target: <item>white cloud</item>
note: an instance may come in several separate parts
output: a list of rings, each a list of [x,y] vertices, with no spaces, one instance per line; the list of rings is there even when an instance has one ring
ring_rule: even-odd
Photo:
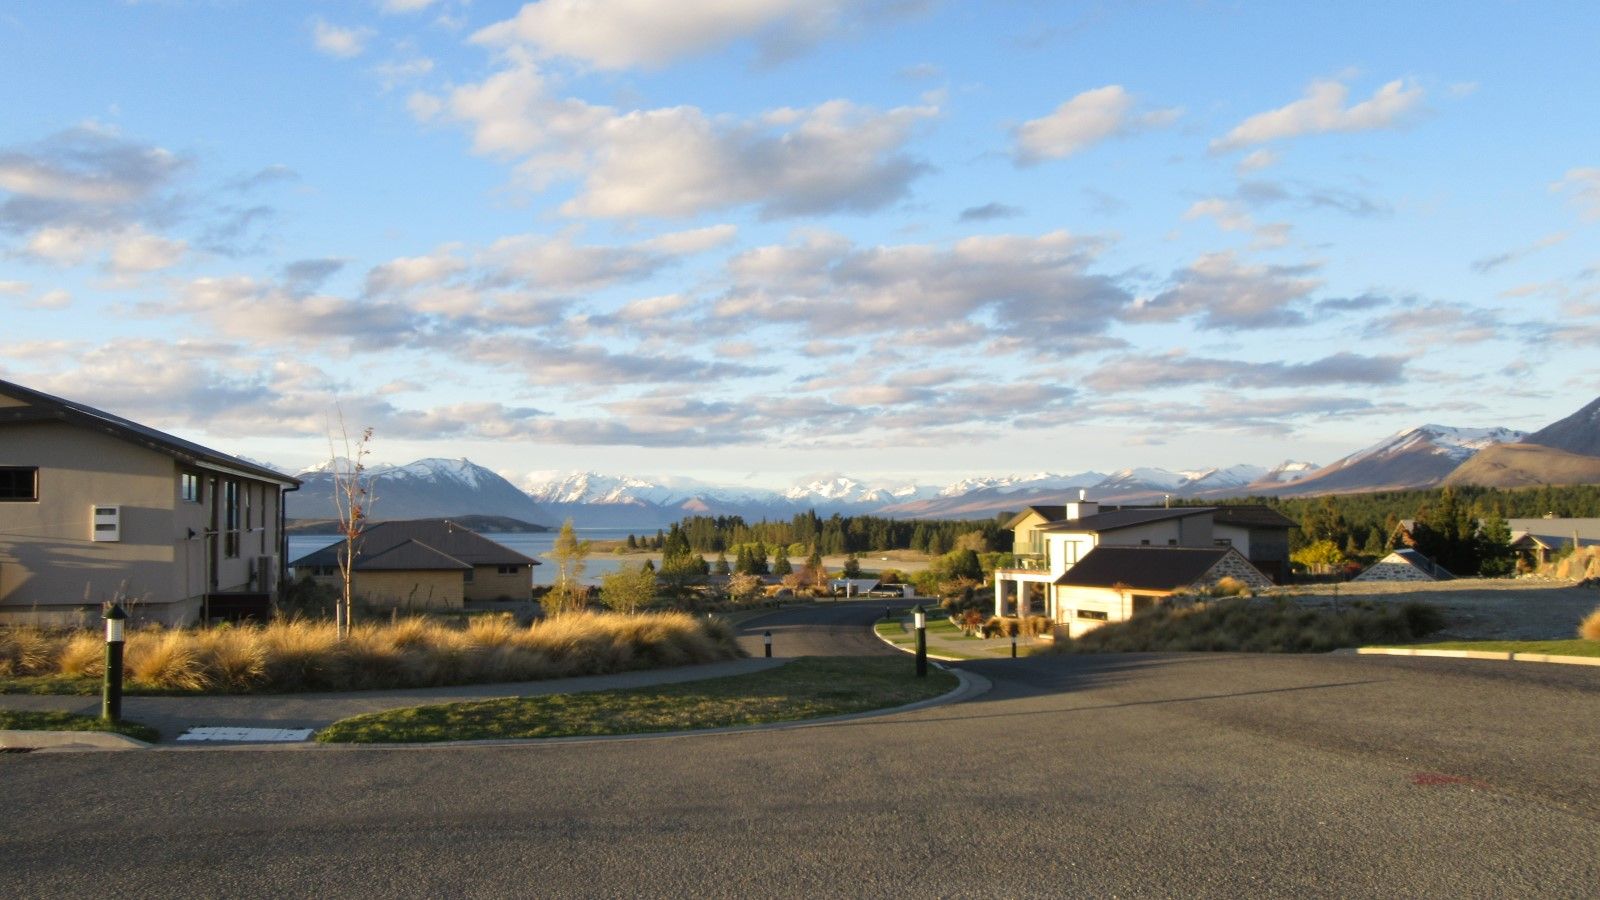
[[[1260,171],[1276,164],[1281,160],[1279,154],[1271,150],[1263,148],[1251,152],[1239,160],[1236,168],[1241,175]]]
[[[71,305],[72,297],[68,291],[60,289],[52,289],[25,304],[26,308],[46,310],[58,310],[67,308]]]
[[[313,41],[316,49],[327,55],[339,58],[355,58],[365,51],[366,42],[372,37],[372,30],[364,28],[347,28],[336,26],[318,17],[312,22]]]
[[[1197,315],[1200,327],[1224,329],[1247,329],[1299,325],[1306,321],[1304,313],[1294,307],[1320,285],[1319,281],[1308,276],[1311,266],[1256,266],[1242,263],[1231,253],[1206,254],[1173,276],[1171,287],[1153,297],[1141,298],[1132,311],[1132,318],[1164,322]]]
[[[599,217],[683,217],[719,209],[753,205],[767,218],[821,213],[874,211],[901,198],[925,166],[904,153],[915,125],[938,112],[930,107],[902,107],[881,111],[837,99],[804,109],[781,108],[755,118],[713,117],[692,105],[627,112],[553,95],[549,81],[526,60],[494,74],[482,82],[458,87],[445,100],[420,93],[409,101],[413,114],[427,122],[445,115],[470,127],[477,153],[520,160],[516,174],[528,187],[540,191],[556,180],[581,178],[578,194],[561,207],[567,215]]]
[[[1316,81],[1308,88],[1304,97],[1285,106],[1249,117],[1222,138],[1212,142],[1213,151],[1228,151],[1255,144],[1312,134],[1367,131],[1397,127],[1409,123],[1421,109],[1424,93],[1420,86],[1398,79],[1381,86],[1368,100],[1347,107],[1349,88],[1340,82],[1327,80]]]
[[[1119,85],[1110,85],[1081,93],[1061,104],[1049,115],[1025,122],[1014,130],[1013,156],[1020,164],[1031,164],[1042,160],[1064,158],[1110,138],[1126,136],[1139,131],[1170,124],[1182,111],[1172,108],[1134,115],[1135,98]]]
[[[1577,206],[1586,220],[1600,220],[1600,167],[1581,167],[1569,169],[1562,179],[1551,185],[1551,190],[1567,194],[1572,202]]]
[[[796,29],[812,35],[831,27],[845,9],[858,4],[842,0],[678,0],[668,3],[657,0],[541,0],[525,4],[515,17],[481,29],[472,40],[498,47],[526,47],[539,57],[565,57],[602,69],[657,67],[718,48],[742,38],[763,35],[779,29]]]
[[[437,0],[382,0],[381,7],[385,13],[396,14],[414,13],[424,10],[433,4]]]
[[[187,242],[162,237],[136,228],[117,236],[111,246],[109,264],[111,271],[118,274],[135,274],[161,270],[174,266],[181,260],[187,249]]]
[[[1219,198],[1208,198],[1196,202],[1185,212],[1184,219],[1191,220],[1210,217],[1223,231],[1252,233],[1255,237],[1254,247],[1279,247],[1287,243],[1291,226],[1284,222],[1258,224],[1252,215],[1235,202]]]

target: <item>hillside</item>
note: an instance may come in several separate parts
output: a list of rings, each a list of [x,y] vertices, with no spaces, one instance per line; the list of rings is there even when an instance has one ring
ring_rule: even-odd
[[[1524,437],[1523,443],[1537,445],[1584,456],[1600,457],[1600,397],[1573,414]]]
[[[1425,488],[1439,484],[1465,461],[1487,448],[1521,438],[1523,433],[1503,428],[1462,428],[1430,424],[1399,432],[1372,446],[1345,457],[1297,481],[1271,491],[1280,497]]]
[[[471,531],[479,533],[539,533],[552,531],[550,527],[526,522],[509,517],[477,515],[449,516],[451,521]],[[336,535],[342,533],[338,519],[288,519],[284,532],[293,535]]]
[[[1582,455],[1533,443],[1498,444],[1485,449],[1463,463],[1441,482],[1447,486],[1469,485],[1508,488],[1548,485],[1572,485],[1600,483],[1600,456]]]

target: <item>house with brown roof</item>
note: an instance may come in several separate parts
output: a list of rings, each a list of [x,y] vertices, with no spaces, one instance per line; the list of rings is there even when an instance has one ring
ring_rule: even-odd
[[[528,600],[532,585],[532,567],[541,563],[444,518],[377,522],[368,526],[356,542],[351,591],[363,604],[385,607],[461,609],[467,601],[510,599]],[[295,577],[308,576],[319,583],[335,586],[343,585],[339,567],[346,551],[342,540],[290,562]]]
[[[1137,507],[1104,509],[1080,490],[1078,499],[1059,506],[1033,506],[1010,519],[1019,565],[994,572],[995,615],[1028,615],[1041,606],[1045,615],[1060,623],[1078,623],[1077,589],[1095,585],[1076,585],[1068,576],[1100,549],[1125,548],[1136,553],[1101,554],[1099,566],[1113,558],[1120,561],[1144,559],[1153,571],[1162,571],[1175,559],[1201,559],[1192,555],[1159,555],[1152,551],[1171,549],[1208,551],[1209,569],[1228,559],[1225,569],[1253,586],[1266,587],[1273,582],[1252,564],[1251,555],[1260,552],[1272,566],[1282,552],[1282,570],[1287,570],[1287,533],[1295,523],[1263,507]],[[1108,604],[1092,604],[1081,608],[1115,617],[1084,619],[1095,624],[1127,617]],[[1203,571],[1185,584],[1171,589],[1150,586],[1145,595],[1161,597],[1205,579]]]
[[[103,601],[123,600],[133,621],[180,625],[227,611],[265,613],[282,576],[284,555],[283,497],[300,483],[290,476],[80,403],[0,380],[0,623],[75,624],[98,620]]]

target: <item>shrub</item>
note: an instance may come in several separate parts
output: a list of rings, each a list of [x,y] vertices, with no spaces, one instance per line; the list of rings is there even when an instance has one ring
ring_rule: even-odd
[[[1582,620],[1578,630],[1578,635],[1581,639],[1600,641],[1600,607],[1598,607]]]

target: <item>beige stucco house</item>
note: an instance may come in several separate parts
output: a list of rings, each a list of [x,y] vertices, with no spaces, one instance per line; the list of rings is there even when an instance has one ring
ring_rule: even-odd
[[[1200,507],[1104,509],[1081,493],[1078,499],[1059,506],[1031,506],[1006,523],[1014,532],[1013,547],[1019,565],[994,572],[995,615],[1030,615],[1037,609],[1057,623],[1072,625],[1076,631],[1129,617],[1135,609],[1127,590],[1117,603],[1110,598],[1111,585],[1078,584],[1073,573],[1092,573],[1116,560],[1119,572],[1138,574],[1141,565],[1162,577],[1141,592],[1148,597],[1162,597],[1183,589],[1210,584],[1228,574],[1258,589],[1273,584],[1250,559],[1252,551],[1275,557],[1280,549],[1287,554],[1287,531],[1294,523],[1260,507]],[[1100,548],[1130,549],[1135,553],[1100,554],[1095,568],[1079,570]],[[1202,553],[1166,554],[1154,552],[1168,549],[1206,552]],[[1169,576],[1192,576],[1185,582],[1168,585]]]
[[[384,607],[461,609],[467,601],[510,599],[527,600],[531,595],[532,567],[541,563],[446,519],[383,521],[369,525],[357,540],[352,576],[352,593],[364,604]],[[335,586],[343,584],[339,568],[346,547],[340,541],[290,562],[295,577],[308,576],[319,583]]]
[[[283,494],[298,487],[297,479],[82,404],[0,380],[0,623],[75,624],[98,620],[102,602],[122,599],[134,621],[184,625],[220,608],[265,607],[283,572]]]

